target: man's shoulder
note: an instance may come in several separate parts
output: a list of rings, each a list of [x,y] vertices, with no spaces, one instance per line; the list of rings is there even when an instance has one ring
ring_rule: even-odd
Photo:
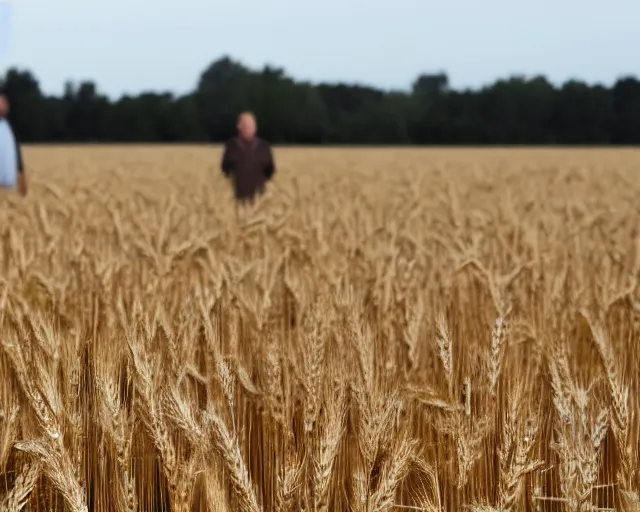
[[[0,119],[0,132],[2,135],[2,137],[9,138],[13,137],[13,131],[11,125],[7,119]]]
[[[235,136],[228,139],[224,144],[226,148],[233,147],[241,147],[242,144],[239,137]],[[259,148],[270,148],[272,144],[266,140],[256,136],[255,141],[255,145]]]
[[[267,149],[271,147],[271,146],[270,142],[262,138],[257,138],[257,143],[259,147]]]

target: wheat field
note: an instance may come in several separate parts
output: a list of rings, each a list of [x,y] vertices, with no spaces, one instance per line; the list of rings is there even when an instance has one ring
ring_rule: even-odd
[[[200,147],[28,147],[24,156],[32,172],[31,195],[24,200],[7,192],[0,197],[0,511],[207,511],[214,512],[543,511],[640,510],[639,445],[640,337],[640,152],[630,150],[276,149],[277,177],[260,205],[238,219],[228,185],[218,171],[220,149]]]

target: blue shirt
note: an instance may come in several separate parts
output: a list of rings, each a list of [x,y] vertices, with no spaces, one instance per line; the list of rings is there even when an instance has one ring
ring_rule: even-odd
[[[9,123],[6,119],[0,119],[0,187],[9,188],[15,187],[18,173],[22,172],[22,161],[20,147],[11,127]]]

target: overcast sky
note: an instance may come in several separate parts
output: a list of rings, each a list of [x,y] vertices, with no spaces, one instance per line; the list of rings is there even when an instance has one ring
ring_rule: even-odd
[[[439,0],[324,0],[317,2],[294,0],[61,0],[0,0],[11,12],[0,14],[0,71],[13,64],[33,71],[47,93],[61,93],[65,80],[95,79],[101,91],[113,96],[145,90],[168,90],[180,93],[192,90],[201,71],[212,61],[226,53],[253,67],[268,63],[282,67],[298,80],[358,82],[388,88],[408,88],[415,77],[422,71],[447,71],[453,87],[476,87],[513,74],[546,74],[554,83],[577,77],[591,82],[611,83],[622,74],[640,75],[640,61],[636,55],[640,46],[640,0]]]

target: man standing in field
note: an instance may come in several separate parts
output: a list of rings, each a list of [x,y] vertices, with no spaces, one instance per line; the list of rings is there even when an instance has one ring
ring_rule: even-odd
[[[256,136],[257,126],[255,116],[249,112],[244,112],[239,116],[237,125],[238,135],[227,142],[225,146],[221,166],[223,174],[232,180],[235,196],[238,206],[242,209],[247,206],[253,205],[256,197],[261,195],[265,190],[267,182],[271,179],[275,171],[273,155],[269,143]]]
[[[0,93],[0,176],[1,186],[8,188],[12,188],[17,184],[17,189],[20,195],[25,196],[27,192],[27,184],[20,145],[15,135],[7,118],[10,109],[8,100],[5,95]]]

